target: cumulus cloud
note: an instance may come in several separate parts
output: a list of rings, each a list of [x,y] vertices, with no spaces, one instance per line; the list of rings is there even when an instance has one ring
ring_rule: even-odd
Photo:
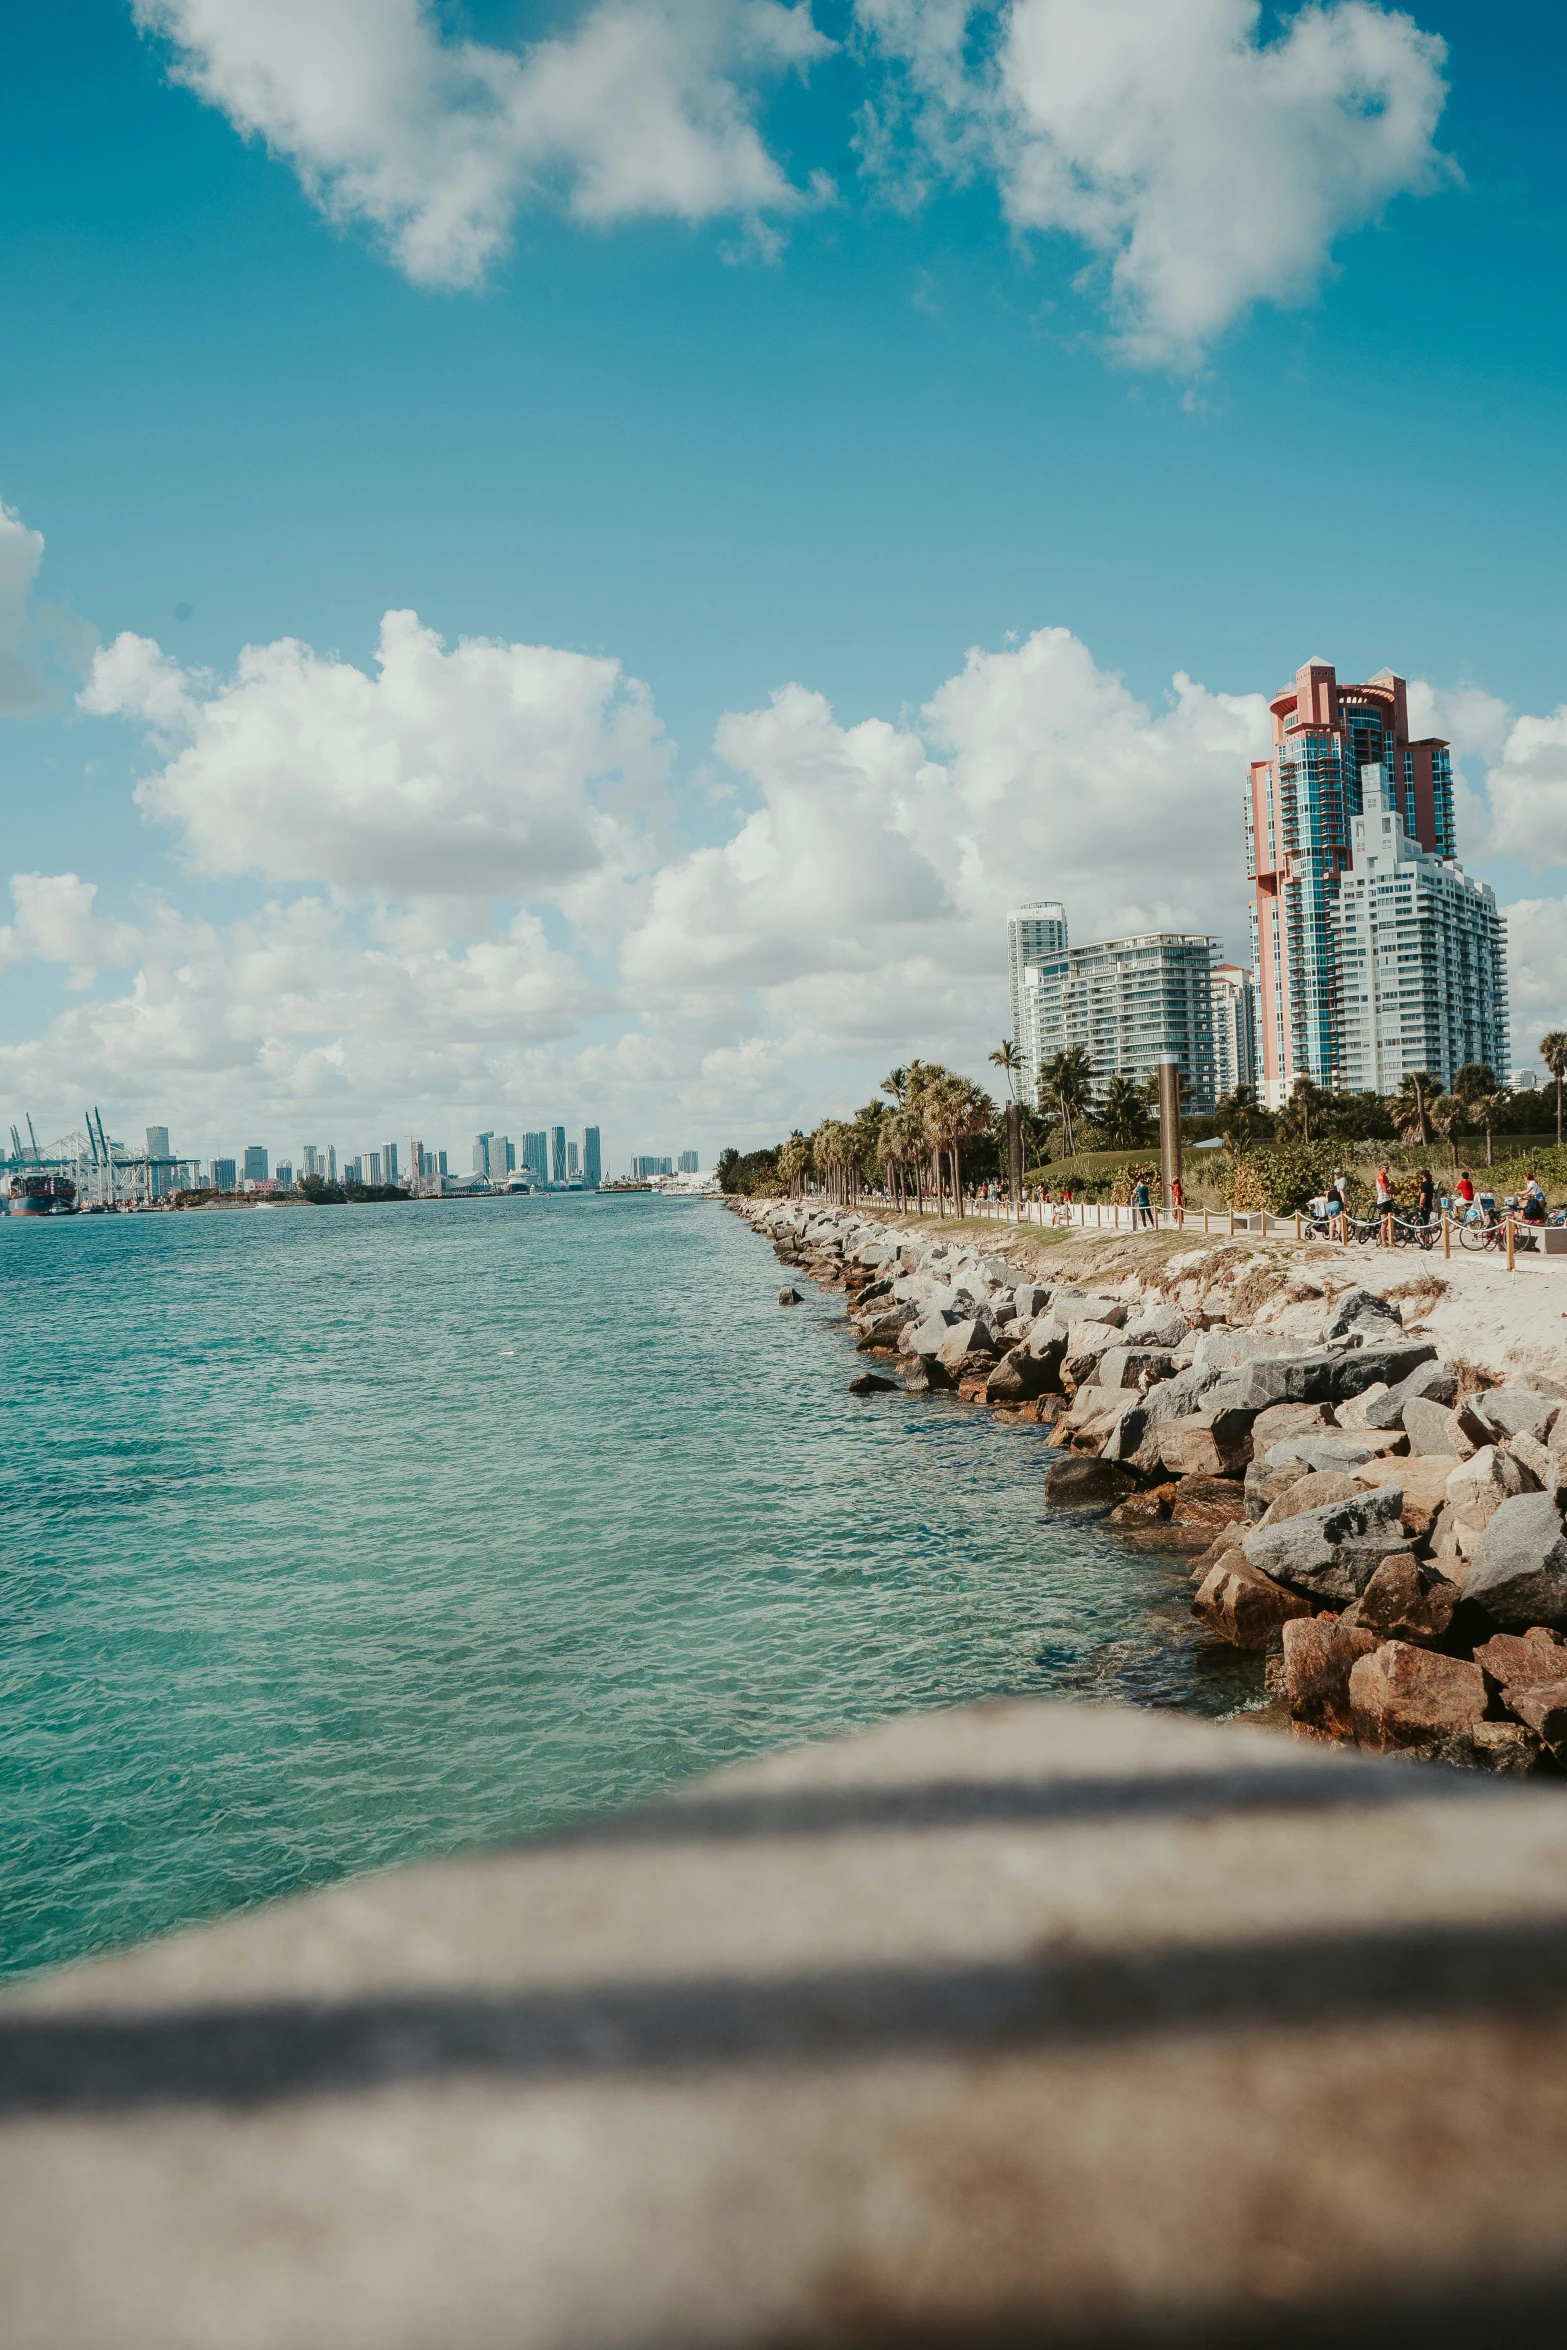
[[[138,785],[136,797],[150,817],[176,827],[198,871],[418,895],[532,896],[600,864],[617,821],[591,794],[596,784],[634,795],[651,793],[664,776],[668,753],[648,693],[613,661],[548,648],[464,638],[453,652],[411,612],[387,612],[381,625],[374,675],[290,638],[245,650],[228,681],[183,669],[149,639],[124,634],[99,652],[78,704],[86,713],[140,722],[174,756]]]
[[[1486,845],[1491,854],[1523,856],[1533,865],[1567,865],[1567,704],[1544,716],[1519,715],[1513,722],[1485,779],[1491,826]]]
[[[1429,192],[1452,173],[1432,144],[1445,99],[1444,44],[1403,13],[1356,0],[1303,7],[1272,40],[1262,41],[1260,0],[1013,0],[970,59],[986,17],[960,0],[856,0],[870,39],[906,76],[901,142],[895,115],[871,106],[868,159],[883,170],[900,150],[952,171],[995,170],[1009,219],[1019,230],[1064,232],[1102,265],[1121,350],[1134,361],[1187,364],[1254,302],[1298,303],[1317,286],[1337,238],[1374,220],[1397,194]]]
[[[757,84],[771,74],[808,67],[834,46],[811,23],[808,0],[596,0],[567,31],[518,51],[444,36],[426,0],[133,0],[138,25],[170,44],[173,76],[293,164],[308,195],[333,220],[369,224],[410,279],[428,285],[476,285],[506,245],[516,208],[545,194],[559,194],[575,218],[600,225],[648,213],[693,222],[724,214],[788,213],[808,200],[767,149],[754,122]]]
[[[0,715],[20,715],[38,706],[43,698],[43,682],[36,666],[28,656],[29,603],[44,551],[43,535],[27,526],[17,513],[0,502]]]

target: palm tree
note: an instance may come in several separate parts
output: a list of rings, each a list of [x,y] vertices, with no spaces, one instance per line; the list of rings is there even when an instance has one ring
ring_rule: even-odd
[[[1061,1110],[1068,1158],[1074,1154],[1073,1117],[1090,1114],[1093,1106],[1094,1069],[1091,1055],[1084,1046],[1068,1047],[1055,1055],[1040,1069],[1040,1088],[1053,1098]]]
[[[1215,1113],[1226,1146],[1233,1153],[1240,1153],[1255,1136],[1261,1123],[1254,1089],[1248,1084],[1238,1083],[1231,1093],[1218,1102]]]
[[[1468,1122],[1469,1105],[1457,1093],[1442,1093],[1427,1105],[1429,1118],[1436,1131],[1449,1145],[1455,1176],[1458,1170],[1457,1136]]]
[[[1149,1142],[1151,1125],[1147,1105],[1135,1083],[1122,1075],[1114,1075],[1108,1081],[1095,1120],[1103,1139],[1112,1146],[1134,1148]]]
[[[1311,1142],[1314,1120],[1320,1140],[1331,1106],[1332,1096],[1307,1075],[1297,1076],[1289,1101],[1278,1120],[1278,1131],[1281,1139]]]
[[[1405,1073],[1396,1096],[1390,1098],[1389,1109],[1396,1129],[1404,1143],[1415,1145],[1429,1143],[1433,1136],[1428,1102],[1441,1090],[1438,1082],[1429,1071]]]
[[[1506,1097],[1502,1092],[1493,1090],[1461,1094],[1470,1119],[1483,1128],[1486,1138],[1486,1165],[1493,1166],[1493,1131],[1496,1118],[1502,1111]],[[1460,1090],[1455,1083],[1455,1092]]]
[[[988,1057],[990,1065],[1000,1068],[1006,1080],[1009,1098],[1015,1102],[1017,1098],[1013,1077],[1023,1069],[1022,1056],[1012,1039],[1004,1039],[999,1047],[991,1052]]]
[[[1556,1138],[1559,1146],[1563,1139],[1563,1093],[1564,1081],[1567,1077],[1567,1030],[1553,1029],[1542,1038],[1539,1049],[1541,1056],[1555,1081],[1556,1110]]]
[[[811,1147],[805,1136],[796,1128],[779,1151],[779,1174],[788,1187],[791,1196],[797,1196],[811,1167]]]

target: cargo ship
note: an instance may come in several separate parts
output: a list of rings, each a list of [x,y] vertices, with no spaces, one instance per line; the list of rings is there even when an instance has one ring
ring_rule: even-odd
[[[77,1193],[75,1184],[62,1174],[49,1172],[13,1173],[6,1179],[4,1204],[11,1215],[35,1215],[68,1214],[76,1212]]]

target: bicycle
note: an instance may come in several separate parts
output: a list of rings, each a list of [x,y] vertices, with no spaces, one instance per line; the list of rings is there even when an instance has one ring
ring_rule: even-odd
[[[1505,1248],[1505,1218],[1498,1215],[1495,1199],[1490,1195],[1481,1195],[1465,1212],[1457,1227],[1461,1246],[1468,1250],[1477,1251]]]

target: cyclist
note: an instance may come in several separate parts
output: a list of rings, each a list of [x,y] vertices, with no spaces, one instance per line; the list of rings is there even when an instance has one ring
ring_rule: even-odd
[[[1526,1171],[1525,1178],[1525,1188],[1521,1212],[1523,1221],[1532,1225],[1544,1224],[1547,1220],[1547,1205],[1543,1191],[1536,1178]]]
[[[1474,1187],[1468,1171],[1464,1170],[1461,1174],[1456,1189],[1456,1197],[1461,1205],[1462,1212],[1466,1214],[1474,1206],[1476,1196]]]

